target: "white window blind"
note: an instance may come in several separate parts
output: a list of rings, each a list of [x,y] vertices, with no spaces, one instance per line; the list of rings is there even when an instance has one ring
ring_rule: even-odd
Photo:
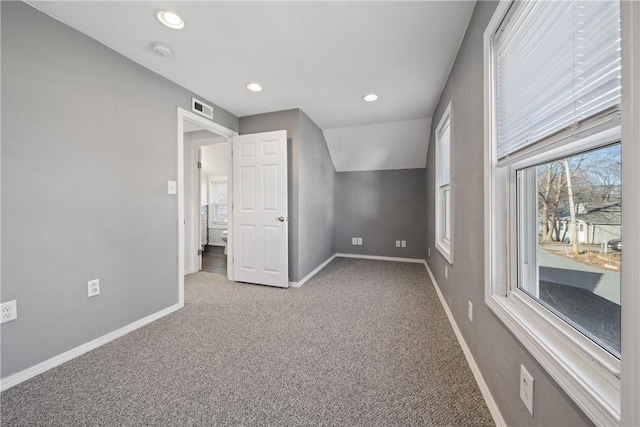
[[[438,140],[439,182],[440,187],[450,184],[450,122],[448,119],[447,122],[440,128],[437,142]]]
[[[500,159],[545,137],[619,104],[621,95],[620,62],[620,7],[618,1],[533,1],[529,2],[515,2],[501,27],[493,37],[496,73],[497,152]]]

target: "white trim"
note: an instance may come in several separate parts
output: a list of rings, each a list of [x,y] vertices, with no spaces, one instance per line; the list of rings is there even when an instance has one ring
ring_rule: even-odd
[[[622,425],[640,426],[640,349],[640,287],[637,280],[640,275],[640,226],[637,220],[640,216],[640,141],[640,64],[640,3],[635,1],[623,1],[621,5],[622,33],[622,107],[623,173],[623,218],[632,219],[623,223],[625,237],[629,236],[626,242],[623,254],[624,270],[622,274],[622,296],[623,300],[621,325],[622,361],[621,405],[622,411]]]
[[[424,259],[406,258],[381,256],[362,255],[357,254],[336,253],[335,256],[339,257],[350,258],[366,259],[377,260],[389,261],[400,262],[419,263],[423,263]]]
[[[0,390],[4,391],[14,386],[75,358],[81,355],[97,348],[115,339],[123,336],[152,322],[161,318],[181,308],[178,303],[136,321],[109,333],[49,359],[36,365],[14,374],[8,376],[0,380]]]
[[[185,269],[184,274],[185,275],[186,275],[198,272],[199,270],[191,268],[189,269]]]
[[[450,323],[475,379],[491,414],[495,424],[500,427],[507,425],[497,405],[467,344],[466,343],[462,334],[458,327],[454,317],[425,259],[423,261],[426,269]]]
[[[184,183],[184,121],[187,120],[201,126],[205,129],[225,137],[230,138],[238,133],[189,111],[179,107],[177,109],[177,173],[178,203],[178,220],[177,224],[178,232],[178,301],[179,308],[184,306],[184,277],[185,273],[184,262],[185,253],[184,242],[185,231],[184,196],[185,192]],[[233,256],[228,256],[228,261],[227,271],[229,280],[233,281]],[[229,233],[227,245],[228,251],[231,255],[233,250],[232,237],[232,233]],[[232,159],[232,144],[229,143],[229,160],[230,166]],[[229,225],[232,226],[232,215],[229,219]],[[229,178],[229,187],[233,181]]]
[[[298,282],[289,282],[289,285],[294,288],[299,288],[320,271],[327,265],[332,261],[334,260],[337,255],[338,254],[334,254],[316,268],[301,280]]]

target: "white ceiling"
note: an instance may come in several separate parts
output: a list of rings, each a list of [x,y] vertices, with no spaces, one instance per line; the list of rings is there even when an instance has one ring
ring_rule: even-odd
[[[475,1],[353,2],[227,2],[87,1],[71,2],[42,1],[28,3],[148,68],[213,102],[239,117],[273,111],[300,108],[324,130],[393,122],[404,122],[431,117],[473,11]],[[181,31],[167,29],[156,20],[153,11],[161,7],[176,10],[187,23]],[[154,55],[149,47],[152,42],[160,42],[172,47],[173,57],[164,58]],[[245,83],[258,81],[265,89],[259,93],[248,92]],[[363,102],[361,97],[370,91],[378,94],[379,100],[372,103]],[[335,154],[335,141],[329,144],[333,160],[340,162],[341,154]],[[388,143],[373,136],[369,143],[386,147]],[[427,138],[412,143],[426,145]],[[342,137],[341,144],[352,144]]]
[[[424,168],[426,159],[431,119],[423,119],[330,129],[324,130],[325,137],[335,167],[338,172],[419,168]]]
[[[227,143],[216,143],[216,144],[204,146],[201,149],[201,155],[202,169],[205,175],[212,177],[222,177],[228,175],[228,148]]]

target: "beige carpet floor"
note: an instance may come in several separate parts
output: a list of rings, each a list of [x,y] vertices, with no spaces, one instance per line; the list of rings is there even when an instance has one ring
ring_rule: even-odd
[[[2,426],[216,426],[221,425],[272,426],[484,426],[494,424],[423,265],[378,261],[337,258],[300,289],[280,289],[229,282],[223,276],[202,272],[187,276],[185,308],[8,390],[0,395]]]

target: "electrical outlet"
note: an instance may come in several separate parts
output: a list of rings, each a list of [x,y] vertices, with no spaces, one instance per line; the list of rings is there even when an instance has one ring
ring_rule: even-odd
[[[471,322],[473,321],[473,305],[471,301],[468,301],[468,317]]]
[[[400,240],[396,240],[395,243],[395,245],[397,248],[400,247]]]
[[[99,278],[88,282],[88,297],[92,297],[100,294]]]
[[[401,247],[405,248],[406,246],[406,240],[402,240],[401,243]]]
[[[531,415],[533,416],[533,407],[534,379],[525,368],[522,364],[521,366],[520,381],[520,397],[523,402]]]
[[[445,266],[444,271],[445,275],[445,279],[448,279],[448,266]]]
[[[2,303],[0,306],[0,312],[1,314],[0,323],[11,321],[17,319],[17,300],[13,300],[8,302]]]
[[[352,237],[352,245],[357,245],[357,239],[356,237]]]
[[[177,185],[176,181],[168,181],[168,194],[177,194]]]
[[[360,237],[357,238],[357,243],[358,245],[362,245],[363,243],[363,239]]]

